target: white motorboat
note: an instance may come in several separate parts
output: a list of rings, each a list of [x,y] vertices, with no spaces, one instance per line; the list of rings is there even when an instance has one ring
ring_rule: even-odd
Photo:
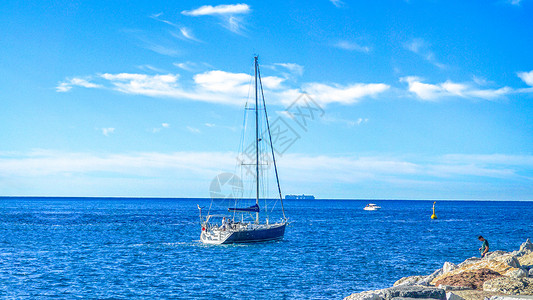
[[[375,204],[371,203],[367,204],[364,208],[364,210],[371,211],[375,211],[381,209],[381,207]]]

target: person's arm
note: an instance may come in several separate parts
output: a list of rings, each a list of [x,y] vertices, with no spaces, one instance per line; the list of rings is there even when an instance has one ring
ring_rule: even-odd
[[[486,256],[485,255],[489,250],[489,245],[487,244],[485,248],[483,254],[482,252],[482,256]]]

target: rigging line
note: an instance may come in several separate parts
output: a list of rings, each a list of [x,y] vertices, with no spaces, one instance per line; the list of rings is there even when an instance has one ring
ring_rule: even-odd
[[[278,189],[281,204],[282,210],[283,218],[286,219],[283,202],[281,188],[279,184],[279,178],[277,168],[277,166],[274,154],[273,142],[272,141],[270,129],[268,115],[267,113],[265,101],[263,88],[259,69],[257,66],[257,70],[259,78],[260,85],[263,104],[265,111],[265,116],[267,128],[270,144],[275,172]]]
[[[258,77],[258,56],[255,56],[254,60],[255,64],[255,109],[256,107],[255,114],[255,118],[256,132],[255,136],[256,140],[255,139],[256,161],[256,205],[258,205],[259,199],[259,156],[258,147],[259,139],[258,141],[259,136],[258,121],[258,87],[257,83]],[[257,224],[259,220],[259,213],[256,213],[256,222]]]

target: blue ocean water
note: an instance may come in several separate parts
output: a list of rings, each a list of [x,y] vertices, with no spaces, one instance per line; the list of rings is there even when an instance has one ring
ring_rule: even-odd
[[[286,210],[291,222],[283,241],[248,245],[209,246],[199,243],[200,231],[197,204],[208,205],[210,200],[188,199],[67,198],[0,198],[0,298],[69,298],[99,299],[106,298],[129,299],[142,298],[205,299],[339,299],[359,291],[388,287],[403,276],[431,273],[446,261],[458,263],[469,257],[479,255],[477,235],[482,234],[490,241],[491,250],[515,250],[527,238],[533,238],[532,202],[479,202],[437,201],[437,220],[430,220],[432,201],[371,201],[383,207],[381,211],[369,212],[362,209],[368,201],[342,200],[286,201]]]

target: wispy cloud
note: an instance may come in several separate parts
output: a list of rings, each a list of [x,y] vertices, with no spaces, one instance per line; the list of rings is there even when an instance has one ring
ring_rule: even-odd
[[[166,72],[166,71],[160,68],[158,68],[148,64],[144,64],[146,65],[140,65],[136,67],[140,69],[140,70],[147,71],[151,71],[159,73],[163,73]]]
[[[109,128],[101,128],[102,134],[106,136],[108,136],[113,133],[115,132],[115,128],[111,128],[111,127]]]
[[[514,92],[512,88],[508,87],[504,87],[496,89],[483,89],[472,83],[457,83],[450,81],[436,84],[424,83],[421,78],[412,76],[400,78],[400,81],[408,83],[408,90],[422,100],[433,101],[448,97],[471,98],[490,100],[496,100]]]
[[[75,86],[83,87],[88,88],[102,88],[102,86],[101,85],[90,82],[89,79],[85,78],[69,78],[64,81],[60,82],[56,88],[57,93],[58,92],[67,92],[69,91]]]
[[[200,129],[199,129],[195,127],[190,126],[186,126],[186,129],[190,132],[196,134],[197,134],[201,133]]]
[[[179,56],[180,52],[179,50],[172,46],[168,46],[152,42],[145,41],[144,47],[147,49],[162,55],[174,57]]]
[[[170,21],[166,20],[162,18],[163,13],[161,12],[162,13],[153,14],[149,17],[160,22],[164,23],[168,25],[174,26],[176,27],[177,25]]]
[[[161,127],[156,127],[152,129],[153,134],[154,133],[157,133],[161,131],[162,129],[166,129],[170,128],[170,124],[168,123],[163,123],[159,126]]]
[[[214,68],[210,65],[206,63],[199,63],[188,61],[184,62],[179,62],[173,63],[173,65],[183,70],[190,72],[199,72],[207,69],[211,69]]]
[[[508,2],[512,5],[519,6],[521,2],[521,0],[511,0]]]
[[[404,43],[404,48],[418,55],[430,63],[441,69],[445,69],[447,66],[439,62],[436,57],[430,46],[432,46],[428,42],[420,38],[415,38],[408,42]]]
[[[101,82],[98,87],[111,89],[128,94],[155,97],[167,97],[186,100],[190,100],[224,104],[241,105],[250,97],[250,85],[253,80],[251,75],[243,73],[235,73],[218,70],[213,70],[193,75],[192,82],[180,83],[180,76],[176,74],[153,75],[132,73],[120,73],[116,74],[106,73],[97,76]],[[337,103],[347,105],[356,103],[366,97],[374,97],[389,89],[389,85],[382,83],[355,83],[343,85],[334,83],[329,84],[316,82],[304,83],[297,87],[289,87],[286,83],[286,78],[275,76],[264,76],[262,81],[265,91],[272,102],[285,105],[289,104],[299,97],[301,93],[305,92],[312,96],[315,101],[322,105]],[[300,72],[300,66],[295,64],[283,64],[284,68],[292,69],[296,72]],[[58,92],[63,90],[67,87],[59,85]]]
[[[195,37],[192,31],[192,29],[185,27],[178,27],[179,33],[171,32],[171,35],[179,39],[190,41],[199,42],[204,42],[199,39]]]
[[[195,17],[208,16],[213,16],[218,18],[222,21],[221,25],[225,28],[234,33],[241,34],[245,31],[244,20],[241,16],[247,14],[251,12],[249,5],[245,4],[232,4],[228,5],[222,5],[214,6],[208,5],[202,6],[196,9],[190,10],[186,10],[182,11],[183,15]]]
[[[196,9],[191,10],[187,10],[181,11],[183,15],[191,16],[222,15],[244,14],[251,12],[250,7],[246,4],[233,4],[229,5],[222,5],[214,6],[208,5],[202,6]]]
[[[304,67],[298,64],[294,63],[275,63],[274,66],[279,66],[287,70],[293,75],[298,76],[302,76],[304,71]]]
[[[344,4],[344,2],[340,0],[330,0],[330,1],[335,7],[339,8],[343,6]]]
[[[333,123],[340,124],[344,125],[348,127],[352,127],[359,126],[368,122],[370,120],[367,118],[347,119],[333,116],[330,114],[326,114],[328,115],[322,116],[320,120],[326,123]]]
[[[384,92],[390,88],[389,85],[381,83],[372,83],[368,84],[364,83],[360,83],[345,85],[335,84],[331,85],[320,83],[308,83],[303,85],[303,90],[309,94],[312,95],[314,100],[323,105],[334,103],[338,103],[347,105],[356,103],[366,97],[374,97]]]
[[[351,41],[341,40],[343,41],[339,41],[333,45],[334,47],[345,50],[352,51],[356,51],[365,53],[369,53],[371,50],[371,48],[367,46],[363,46],[355,42]]]

